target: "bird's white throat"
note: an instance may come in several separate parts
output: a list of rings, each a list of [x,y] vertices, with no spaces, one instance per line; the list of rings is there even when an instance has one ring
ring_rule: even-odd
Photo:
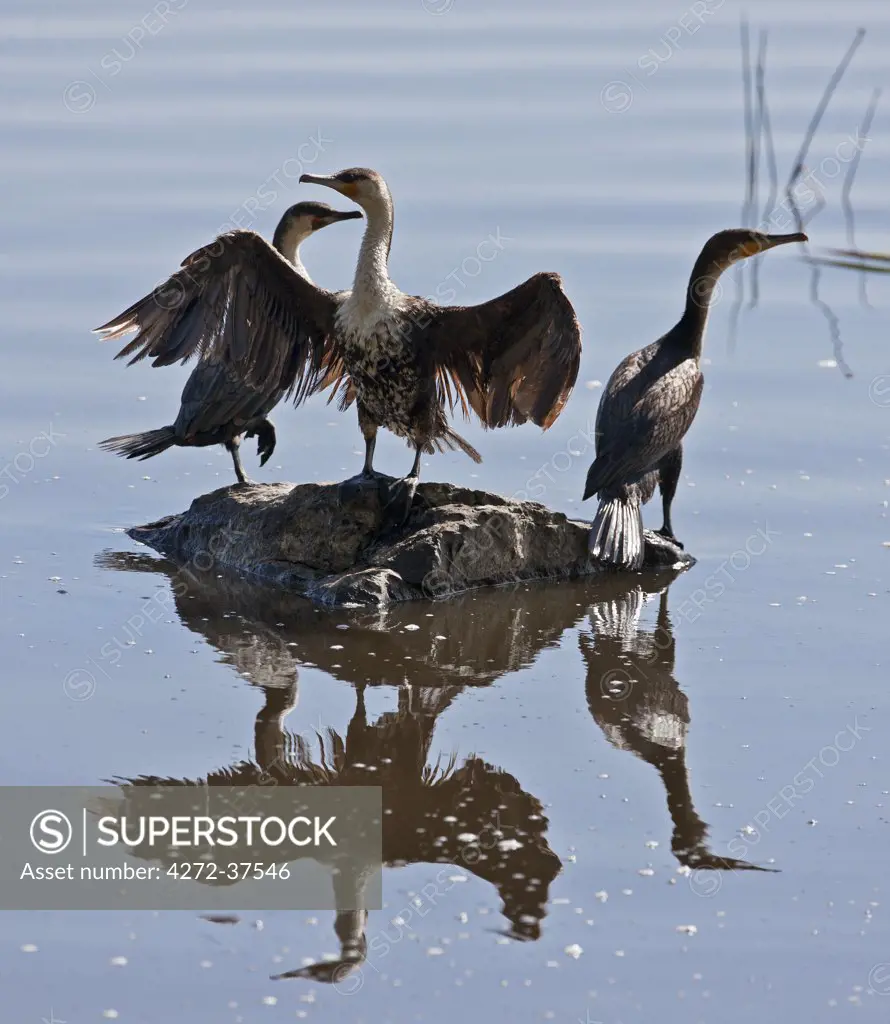
[[[352,292],[341,308],[340,317],[342,325],[348,333],[361,337],[372,336],[383,323],[393,319],[403,306],[405,297],[389,278],[388,261],[393,222],[391,205],[382,198],[363,204],[368,221],[359,252]]]

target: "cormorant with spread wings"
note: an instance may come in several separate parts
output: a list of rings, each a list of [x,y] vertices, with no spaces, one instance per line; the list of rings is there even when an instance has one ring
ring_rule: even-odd
[[[249,383],[210,346],[189,377],[182,392],[179,412],[173,424],[156,429],[110,438],[100,442],[100,447],[128,458],[148,459],[172,447],[203,447],[222,443],[230,453],[238,483],[248,483],[240,458],[241,437],[257,437],[257,451],[262,467],[273,454],[276,444],[275,428],[268,415],[286,391],[274,378]],[[272,247],[291,263],[297,274],[309,282],[309,277],[300,257],[301,243],[315,232],[336,222],[362,217],[359,211],[340,212],[318,202],[301,202],[285,211],[273,235]],[[243,272],[257,251],[264,252],[267,246],[260,236],[241,230],[217,239],[230,249],[229,257],[233,274]],[[176,312],[178,300],[187,294],[174,288],[164,294],[171,312]],[[186,275],[199,272],[196,254],[183,263]],[[116,358],[129,354],[133,346],[127,346]],[[138,361],[144,353],[138,351],[132,361]]]
[[[375,171],[356,167],[329,176],[304,174],[299,180],[331,187],[360,205],[368,218],[351,292],[331,293],[305,280],[256,234],[237,231],[198,251],[162,286],[97,331],[111,339],[139,330],[124,352],[163,365],[209,351],[248,383],[292,392],[297,401],[322,388],[333,387],[344,409],[355,402],[366,449],[362,478],[377,479],[372,460],[378,428],[385,427],[407,440],[416,451],[406,482],[414,494],[422,452],[459,448],[476,461],[481,457],[448,423],[445,407],[474,411],[486,428],[533,422],[546,429],[557,419],[575,383],[580,361],[580,327],[557,274],[540,272],[501,297],[473,307],[441,307],[425,299],[402,293],[388,277],[388,261],[393,229],[393,204],[387,184]]]

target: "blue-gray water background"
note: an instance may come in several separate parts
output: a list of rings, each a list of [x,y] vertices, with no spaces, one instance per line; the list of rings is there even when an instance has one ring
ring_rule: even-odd
[[[96,449],[100,438],[171,422],[187,369],[125,368],[88,330],[124,308],[232,221],[270,235],[283,209],[302,198],[332,199],[296,182],[300,173],[367,164],[388,178],[397,208],[391,275],[404,290],[429,295],[447,281],[461,304],[485,300],[544,268],[560,272],[586,332],[580,385],[554,428],[466,433],[486,458],[481,468],[457,454],[428,459],[423,474],[509,493],[523,491],[575,515],[589,458],[581,449],[604,381],[619,358],[673,324],[695,253],[713,230],[738,224],[745,183],[738,2],[583,4],[420,0],[368,4],[139,2],[3,2],[0,19],[3,56],[2,375],[0,397],[2,661],[0,783],[94,784],[113,777],[195,778],[252,757],[264,676],[257,656],[251,681],[238,667],[278,629],[300,691],[285,724],[309,743],[328,726],[343,734],[355,708],[354,684],[374,655],[374,630],[354,625],[301,656],[312,615],[286,627],[233,626],[229,650],[172,607],[133,637],[126,624],[149,601],[169,598],[167,575],[116,571],[100,553],[138,550],[121,530],[185,508],[193,497],[232,480],[224,450],[176,450],[148,463],[124,462]],[[861,306],[856,276],[827,272],[820,293],[839,319],[850,380],[837,368],[825,312],[809,302],[809,271],[791,246],[762,260],[760,304],[741,313],[734,353],[727,343],[736,284],[728,277],[708,328],[705,399],[689,440],[673,521],[699,564],[670,587],[668,606],[677,659],[671,677],[689,704],[685,762],[698,817],[710,824],[710,847],[781,871],[678,874],[663,780],[639,752],[592,715],[584,689],[599,686],[589,658],[596,587],[501,596],[517,616],[480,620],[472,598],[434,634],[474,637],[504,663],[488,685],[455,690],[430,739],[429,759],[472,756],[505,772],[544,806],[549,847],[560,860],[537,940],[511,940],[495,888],[467,870],[404,928],[392,925],[439,870],[422,862],[387,871],[384,911],[372,912],[367,934],[399,936],[364,966],[354,995],[311,981],[268,978],[338,950],[330,914],[266,913],[221,926],[188,913],[5,913],[0,918],[4,1021],[128,1022],[561,1020],[601,1022],[886,1019],[890,1008],[890,908],[886,905],[888,493],[890,418],[885,280],[869,281],[872,309]],[[890,14],[884,2],[810,3],[748,3],[753,29],[769,28],[768,97],[783,182],[821,91],[859,24],[869,33],[832,102],[809,156],[826,204],[808,226],[814,246],[845,242],[838,150],[857,131],[873,87],[886,85]],[[353,474],[362,457],[355,419],[317,401],[275,412],[280,445],[263,471],[245,445],[245,464],[257,480],[324,480]],[[879,109],[853,191],[861,245],[889,249],[890,119]],[[396,685],[413,680],[426,608],[402,611],[384,636],[393,670],[365,695],[371,720],[397,708]],[[347,286],[362,225],[351,221],[312,239],[303,252],[313,278],[330,288]],[[526,656],[507,657],[521,630],[530,637],[558,603],[578,609]],[[404,473],[411,453],[391,436],[378,445],[380,466]],[[678,722],[659,705],[648,716],[649,736],[670,747]],[[476,261],[488,236],[504,239],[494,260]],[[658,599],[644,605],[641,628],[654,631]]]

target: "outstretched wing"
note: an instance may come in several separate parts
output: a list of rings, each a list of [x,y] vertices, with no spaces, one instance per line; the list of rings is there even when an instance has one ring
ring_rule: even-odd
[[[338,301],[335,295],[309,282],[263,238],[254,232],[240,230],[223,234],[185,259],[180,270],[114,319],[95,330],[106,340],[121,338],[132,331],[139,332],[115,357],[130,357],[130,364],[150,356],[155,367],[186,361],[197,353],[230,369],[234,378],[267,392],[293,391],[299,401],[318,386],[332,335]]]
[[[423,301],[411,314],[417,326],[419,351],[432,359],[440,395],[453,407],[459,402],[466,413],[468,404],[488,428],[519,424],[529,420],[546,429],[558,418],[576,381],[580,363],[581,335],[575,312],[563,290],[558,274],[541,272],[505,294],[480,305],[465,307],[439,307]]]

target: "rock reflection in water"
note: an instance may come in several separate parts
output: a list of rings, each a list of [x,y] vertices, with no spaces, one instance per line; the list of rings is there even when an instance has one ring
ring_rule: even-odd
[[[533,940],[539,937],[552,883],[563,865],[548,844],[542,804],[513,774],[474,755],[429,759],[437,720],[466,687],[485,686],[532,663],[543,650],[560,644],[567,630],[575,630],[586,669],[586,697],[591,714],[609,742],[653,764],[663,781],[673,826],[672,849],[679,862],[691,868],[762,870],[748,863],[712,853],[707,844],[708,827],[695,810],[686,768],[685,748],[689,717],[688,700],[674,677],[675,643],[667,607],[668,587],[675,574],[615,576],[605,580],[484,591],[446,602],[397,605],[383,612],[324,611],[288,593],[234,578],[198,573],[149,556],[106,553],[100,563],[110,569],[167,574],[182,622],[221,652],[223,660],[264,692],[255,727],[255,759],[218,769],[189,785],[251,784],[275,780],[278,784],[327,786],[380,785],[384,804],[383,855],[387,867],[422,863],[458,866],[497,888],[510,937]],[[297,704],[299,666],[312,666],[355,687],[355,710],[345,730],[317,729],[313,737],[285,730],[284,718]],[[279,974],[344,984],[374,950],[367,937],[368,910],[338,912],[334,925],[340,946],[339,958]],[[397,708],[369,721],[365,700],[367,686],[397,685]],[[657,625],[652,631],[639,625],[645,603],[658,595]],[[134,784],[183,783],[154,777],[128,780]]]
[[[322,612],[302,599],[232,579],[193,573],[145,556],[107,555],[101,561],[108,568],[166,573],[170,578],[178,612],[186,626],[203,635],[237,671],[263,690],[264,702],[255,723],[255,760],[227,766],[193,781],[152,776],[113,781],[141,785],[243,785],[267,783],[324,786],[376,785],[383,790],[383,860],[392,867],[418,863],[457,865],[496,887],[512,938],[537,939],[560,861],[548,845],[542,804],[510,773],[473,755],[429,761],[436,721],[465,687],[484,685],[531,662],[543,648],[555,644],[582,609],[542,622],[532,604],[511,602],[504,593],[488,592],[483,613],[474,608],[475,630],[453,602],[396,607],[382,616]],[[285,730],[284,719],[298,701],[298,667],[310,664],[355,686],[356,706],[344,734],[332,728],[317,731],[314,739]],[[331,982],[342,980],[365,958],[367,910],[338,913],[334,926],[341,946],[340,958],[283,974]],[[364,700],[368,685],[398,684],[398,707],[370,722]],[[348,643],[337,626],[349,624]],[[436,884],[449,885],[445,871]]]

